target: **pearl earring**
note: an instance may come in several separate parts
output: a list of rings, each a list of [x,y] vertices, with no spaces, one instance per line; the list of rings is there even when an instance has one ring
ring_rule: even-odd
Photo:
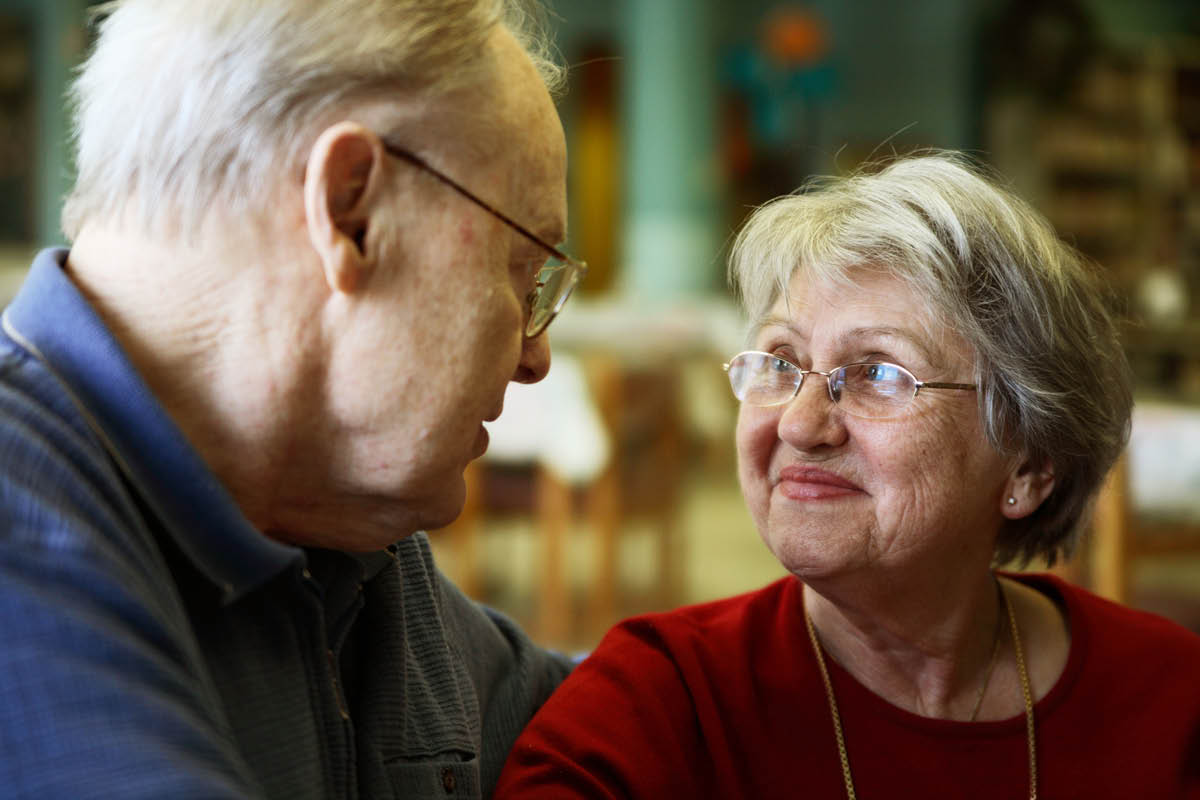
[[[1007,501],[1008,505],[1015,505],[1016,501],[1015,497],[1011,496],[1006,499],[1008,500]]]

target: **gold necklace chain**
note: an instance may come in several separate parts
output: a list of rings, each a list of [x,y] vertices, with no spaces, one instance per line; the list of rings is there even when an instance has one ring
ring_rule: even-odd
[[[1022,690],[1025,713],[1030,776],[1029,782],[1030,790],[1030,800],[1037,800],[1037,770],[1035,725],[1032,694],[1014,611],[1002,588],[1002,593],[1010,622],[1014,648]]]
[[[1009,619],[1017,665],[1023,694],[1029,761],[1029,776],[1030,800],[1037,800],[1037,781],[1036,744],[1032,695],[1015,615],[1002,586],[999,592]],[[805,608],[805,622],[812,644],[830,708],[848,800],[857,800],[853,782],[838,709],[832,685],[823,656],[822,649],[810,616]],[[985,682],[990,678],[991,666]],[[993,661],[996,648],[994,644]]]

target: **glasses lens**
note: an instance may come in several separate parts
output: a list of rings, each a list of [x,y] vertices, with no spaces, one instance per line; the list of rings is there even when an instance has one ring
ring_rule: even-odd
[[[916,382],[914,377],[900,366],[884,363],[850,365],[834,371],[831,380],[835,397],[846,412],[858,416],[872,418],[884,418],[896,415],[906,407],[916,394]]]
[[[557,258],[550,258],[538,273],[535,286],[530,299],[530,316],[526,328],[526,336],[535,336],[543,330],[561,309],[578,283],[581,277],[579,270],[572,263],[563,261]]]
[[[801,371],[789,362],[766,353],[752,351],[739,354],[731,360],[728,373],[734,395],[740,401],[751,405],[764,406],[774,405],[786,402],[794,396],[802,379]]]

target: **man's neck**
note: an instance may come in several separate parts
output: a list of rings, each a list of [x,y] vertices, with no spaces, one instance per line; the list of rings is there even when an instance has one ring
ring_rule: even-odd
[[[97,311],[162,405],[253,522],[261,528],[269,524],[269,507],[294,453],[288,438],[296,420],[310,420],[318,416],[307,406],[316,400],[312,372],[321,362],[319,327],[298,324],[305,317],[304,306],[318,301],[303,294],[309,282],[281,279],[280,269],[300,269],[300,261],[268,263],[260,255],[271,250],[249,241],[174,244],[115,229],[89,225],[79,235],[67,259],[67,274]],[[290,348],[274,347],[281,325],[293,329]]]

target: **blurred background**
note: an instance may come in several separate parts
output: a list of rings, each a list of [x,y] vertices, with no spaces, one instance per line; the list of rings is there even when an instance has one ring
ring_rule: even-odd
[[[1061,234],[1104,266],[1127,305],[1126,341],[1139,383],[1132,445],[1101,500],[1092,538],[1061,573],[1117,600],[1166,614],[1200,631],[1200,5],[1193,0],[866,0],[547,0],[569,82],[559,101],[570,151],[570,238],[566,248],[592,265],[587,282],[551,330],[555,361],[546,382],[511,389],[488,455],[468,470],[469,498],[461,520],[432,537],[442,568],[474,596],[512,614],[547,644],[585,650],[619,617],[754,589],[783,574],[750,523],[736,483],[732,433],[736,411],[720,363],[743,346],[744,326],[725,286],[724,259],[730,239],[753,206],[798,187],[811,175],[844,173],[865,161],[928,146],[965,150],[995,167],[1051,218]],[[0,0],[0,306],[12,296],[37,248],[62,242],[57,216],[72,172],[63,92],[88,43],[85,0]]]

